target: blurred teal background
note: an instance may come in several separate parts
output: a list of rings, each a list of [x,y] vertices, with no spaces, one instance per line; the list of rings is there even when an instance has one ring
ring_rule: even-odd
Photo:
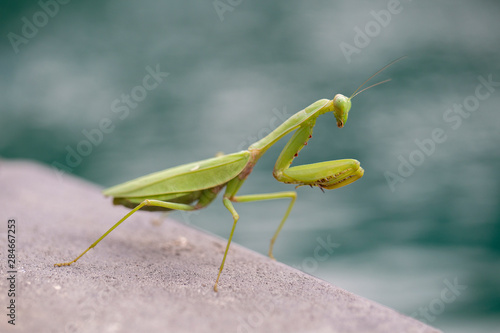
[[[356,96],[346,128],[337,129],[333,115],[320,116],[313,137],[296,161],[296,165],[343,158],[358,158],[365,170],[363,179],[347,187],[323,193],[316,188],[298,188],[299,198],[275,248],[275,256],[283,262],[449,332],[497,332],[500,325],[500,162],[499,145],[500,109],[500,3],[496,1],[283,1],[74,1],[61,2],[3,1],[1,14],[0,78],[0,157],[36,160],[106,187],[154,171],[242,149],[266,135],[283,120],[320,98],[332,98],[338,92],[349,96],[368,76],[397,57],[410,56],[381,74],[373,83],[391,77],[392,81]],[[268,243],[288,204],[278,201],[237,205],[241,218],[234,241],[260,253],[267,253]],[[291,190],[291,186],[276,182],[272,176],[273,165],[286,139],[267,152],[239,193],[244,194]],[[199,213],[172,213],[172,217],[227,238],[232,220],[219,200]],[[317,257],[315,249],[330,242],[327,256]],[[154,80],[143,82],[149,71],[166,72]],[[108,131],[95,134],[104,121]],[[67,155],[80,150],[80,159]],[[84,133],[94,133],[92,144]],[[114,221],[103,221],[103,230]]]

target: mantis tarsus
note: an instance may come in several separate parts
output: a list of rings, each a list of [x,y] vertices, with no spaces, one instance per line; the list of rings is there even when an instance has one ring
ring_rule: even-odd
[[[293,115],[264,138],[249,146],[248,150],[241,151],[175,167],[141,177],[107,189],[103,191],[104,195],[113,197],[113,203],[133,209],[114,225],[75,259],[69,262],[56,264],[54,266],[68,266],[75,262],[96,245],[119,225],[139,209],[150,210],[178,210],[189,211],[203,208],[210,204],[224,187],[223,204],[233,216],[233,224],[214,287],[216,291],[239,216],[233,205],[234,202],[247,202],[287,198],[291,200],[287,210],[270,242],[269,256],[274,259],[272,252],[275,241],[293,207],[297,194],[293,191],[236,196],[238,191],[259,159],[272,145],[291,132],[296,131],[280,153],[274,168],[273,175],[279,181],[288,184],[316,186],[322,189],[335,189],[349,184],[361,178],[364,172],[357,160],[351,159],[336,160],[290,167],[294,159],[311,137],[317,117],[328,112],[333,112],[339,128],[343,127],[346,123],[351,105],[351,99],[360,93],[372,87],[390,80],[385,80],[361,90],[365,83],[403,57],[395,60],[378,71],[365,81],[349,98],[341,94],[336,94],[332,100],[324,99],[319,100]]]

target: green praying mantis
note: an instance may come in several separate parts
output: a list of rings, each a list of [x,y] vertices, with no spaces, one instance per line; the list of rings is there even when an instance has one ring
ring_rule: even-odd
[[[288,184],[296,184],[296,187],[308,185],[330,190],[339,188],[355,182],[363,176],[364,171],[357,160],[351,159],[336,160],[291,167],[292,162],[311,137],[318,116],[332,111],[339,128],[344,127],[347,121],[352,98],[371,87],[390,81],[390,78],[360,90],[367,82],[391,65],[405,57],[393,61],[378,71],[361,84],[349,98],[341,94],[336,94],[332,100],[324,99],[319,100],[293,115],[264,138],[252,144],[245,150],[171,168],[144,176],[104,190],[102,194],[112,197],[114,205],[122,205],[133,209],[73,260],[69,262],[55,264],[55,266],[68,266],[76,262],[87,252],[94,247],[112,231],[138,210],[171,210],[192,211],[207,207],[225,187],[222,202],[232,215],[233,224],[214,286],[214,291],[218,291],[218,285],[239,216],[232,203],[282,199],[291,199],[288,208],[271,240],[268,254],[274,260],[273,249],[276,240],[296,201],[297,193],[293,191],[246,195],[236,195],[258,161],[268,149],[289,133],[296,131],[281,152],[274,167],[273,175],[278,181]]]

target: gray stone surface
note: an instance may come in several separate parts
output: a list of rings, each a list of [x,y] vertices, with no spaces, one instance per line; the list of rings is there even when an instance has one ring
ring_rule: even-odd
[[[385,332],[440,332],[393,310],[366,299],[237,245],[233,244],[221,279],[219,292],[215,293],[212,288],[226,241],[150,212],[138,212],[118,228],[99,245],[71,267],[54,268],[52,264],[72,259],[126,213],[127,209],[111,205],[111,200],[102,196],[98,186],[68,175],[58,176],[54,170],[31,162],[0,160],[0,212],[1,222],[0,251],[2,255],[0,288],[1,332]],[[9,303],[6,258],[7,245],[6,224],[8,218],[16,219],[16,327],[7,324],[6,307]]]

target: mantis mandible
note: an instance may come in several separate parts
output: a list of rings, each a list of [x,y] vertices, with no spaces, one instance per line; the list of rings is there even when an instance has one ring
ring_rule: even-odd
[[[93,248],[112,231],[138,210],[174,210],[189,211],[201,209],[209,205],[225,187],[222,202],[232,215],[233,224],[214,286],[214,291],[218,290],[219,281],[239,216],[232,203],[236,203],[290,198],[290,203],[280,223],[271,240],[268,254],[274,260],[273,249],[276,240],[296,201],[297,193],[293,191],[246,195],[236,195],[258,161],[269,148],[282,138],[293,131],[295,132],[283,149],[277,160],[272,174],[278,181],[288,184],[296,184],[296,187],[308,185],[330,190],[346,186],[361,178],[365,172],[356,159],[344,159],[291,167],[292,162],[311,137],[317,118],[324,113],[332,112],[340,129],[345,126],[351,106],[351,99],[360,93],[372,87],[389,81],[390,78],[360,90],[367,82],[391,65],[405,57],[393,61],[368,78],[349,98],[341,94],[336,94],[332,100],[324,99],[319,100],[293,115],[264,138],[252,144],[245,150],[171,168],[144,176],[104,190],[102,194],[112,197],[114,205],[122,205],[132,209],[89,247],[75,259],[69,262],[55,264],[54,266],[68,266],[80,259],[86,252]]]

